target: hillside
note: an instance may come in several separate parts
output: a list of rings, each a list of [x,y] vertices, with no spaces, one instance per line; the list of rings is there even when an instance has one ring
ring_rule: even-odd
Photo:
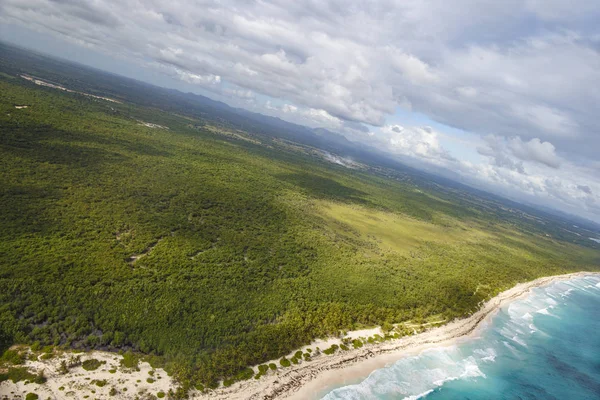
[[[226,119],[218,123],[202,105],[162,107],[163,101],[139,101],[123,87],[129,80],[113,77],[100,92],[80,83],[69,87],[68,74],[60,80],[43,75],[44,58],[29,64],[3,58],[0,82],[0,331],[3,347],[16,343],[51,345],[87,349],[122,350],[157,356],[155,360],[177,376],[185,389],[189,384],[218,385],[223,378],[246,379],[245,367],[277,358],[317,337],[337,334],[343,330],[422,319],[434,315],[446,321],[475,312],[480,302],[517,283],[547,275],[599,268],[600,245],[587,239],[594,227],[575,227],[567,220],[450,183],[435,180],[392,163],[361,159],[352,169],[329,161],[318,141],[302,140],[259,121],[246,132]],[[38,85],[19,76],[24,73],[73,91]],[[99,72],[72,65],[92,81],[102,80]]]

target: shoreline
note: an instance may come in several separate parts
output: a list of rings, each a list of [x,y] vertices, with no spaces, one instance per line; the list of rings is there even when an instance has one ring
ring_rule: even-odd
[[[322,356],[307,363],[295,365],[264,377],[259,380],[237,382],[229,388],[220,388],[205,394],[191,393],[192,398],[229,399],[275,399],[284,398],[297,400],[317,398],[324,390],[353,383],[374,371],[407,356],[416,355],[430,348],[449,346],[460,341],[472,338],[500,308],[529,294],[531,289],[574,278],[600,274],[596,272],[577,272],[561,275],[542,277],[529,282],[520,283],[485,302],[478,311],[466,318],[455,320],[441,326],[430,329],[418,334],[375,344],[370,344],[358,349],[353,349],[328,356]],[[349,337],[354,332],[348,332]]]
[[[568,274],[544,277],[528,282],[518,284],[483,303],[477,312],[466,318],[458,319],[413,335],[376,343],[365,343],[363,347],[343,351],[339,350],[330,355],[322,354],[286,368],[281,367],[278,360],[270,360],[278,365],[277,371],[270,371],[259,379],[251,379],[237,382],[229,387],[222,387],[204,392],[193,389],[189,392],[189,399],[287,399],[298,400],[315,399],[338,387],[357,383],[373,372],[406,357],[417,355],[428,349],[450,346],[476,337],[501,307],[528,295],[533,288],[542,287],[558,282],[586,276],[600,276],[600,272],[578,272]],[[13,346],[24,349],[29,356],[23,366],[31,369],[33,373],[43,372],[48,380],[43,384],[34,384],[24,380],[16,383],[8,381],[0,382],[0,395],[24,395],[28,392],[36,392],[43,398],[62,399],[92,397],[99,399],[132,399],[137,396],[144,398],[165,397],[170,390],[175,390],[178,385],[162,368],[152,368],[148,362],[141,360],[132,368],[123,367],[123,356],[116,353],[93,351],[81,353],[61,350],[52,350],[52,357],[46,358],[41,350],[34,351],[27,346]],[[81,361],[93,359],[101,364],[94,369],[85,369],[80,363],[69,368],[67,373],[61,372],[60,363],[81,355]],[[362,338],[383,335],[380,327],[347,332],[343,337]],[[332,345],[342,343],[340,338],[318,339],[300,348],[304,352],[308,347],[314,348],[318,346],[323,350]],[[255,374],[258,368],[254,365]]]

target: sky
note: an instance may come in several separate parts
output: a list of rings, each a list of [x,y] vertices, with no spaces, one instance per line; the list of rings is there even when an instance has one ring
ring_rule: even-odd
[[[0,0],[0,39],[155,84],[205,95],[229,104],[313,127],[322,127],[393,154],[406,163],[518,201],[547,206],[600,222],[600,131],[597,117],[600,113],[600,5],[597,0],[379,0],[304,0],[244,1],[222,0]]]

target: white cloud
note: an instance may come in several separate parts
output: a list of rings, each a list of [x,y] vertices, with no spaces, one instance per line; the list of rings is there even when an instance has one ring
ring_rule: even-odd
[[[405,127],[398,125],[387,125],[380,128],[378,138],[380,148],[395,153],[404,155],[431,163],[437,165],[441,165],[451,158],[447,151],[441,147],[438,133],[429,126],[417,127]]]
[[[520,137],[515,137],[509,141],[508,146],[514,155],[520,159],[526,161],[531,161],[538,162],[553,168],[558,168],[560,165],[560,158],[556,155],[554,146],[549,142],[542,142],[537,137],[527,142],[522,141]]]
[[[221,79],[219,75],[200,75],[188,72],[177,70],[177,74],[181,80],[192,84],[203,85],[214,85],[220,83]]]
[[[238,89],[226,88],[223,92],[225,95],[238,97],[239,98],[247,100],[252,100],[256,98],[255,93],[249,90]]]
[[[0,24],[19,24],[46,34],[52,34],[103,53],[149,65],[164,74],[224,96],[256,111],[284,117],[294,122],[337,130],[400,155],[458,172],[466,180],[534,196],[549,203],[556,202],[600,214],[598,159],[600,140],[597,119],[600,109],[600,24],[600,7],[596,0],[503,0],[383,0],[376,2],[349,0],[296,1],[278,0],[244,1],[174,0],[162,3],[152,0],[4,0],[0,2]],[[385,121],[401,107],[441,123],[482,137],[475,146],[483,163],[452,158],[442,144],[442,133],[422,126],[401,128]],[[257,101],[255,96],[271,98],[272,102]],[[364,132],[365,123],[373,128],[371,135]]]

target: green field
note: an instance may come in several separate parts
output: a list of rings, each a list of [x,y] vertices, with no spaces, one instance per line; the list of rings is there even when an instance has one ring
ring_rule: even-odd
[[[479,302],[521,281],[572,271],[598,269],[600,258],[598,246],[577,244],[550,220],[500,211],[500,207],[473,194],[395,178],[381,168],[350,169],[328,163],[310,146],[221,126],[189,112],[174,113],[125,101],[119,104],[48,88],[0,75],[0,336],[4,345],[35,342],[84,349],[130,350],[154,356],[183,383],[213,386],[255,364],[278,358],[316,338],[349,329],[435,316],[446,320],[474,312]],[[143,122],[165,127],[146,127]]]

